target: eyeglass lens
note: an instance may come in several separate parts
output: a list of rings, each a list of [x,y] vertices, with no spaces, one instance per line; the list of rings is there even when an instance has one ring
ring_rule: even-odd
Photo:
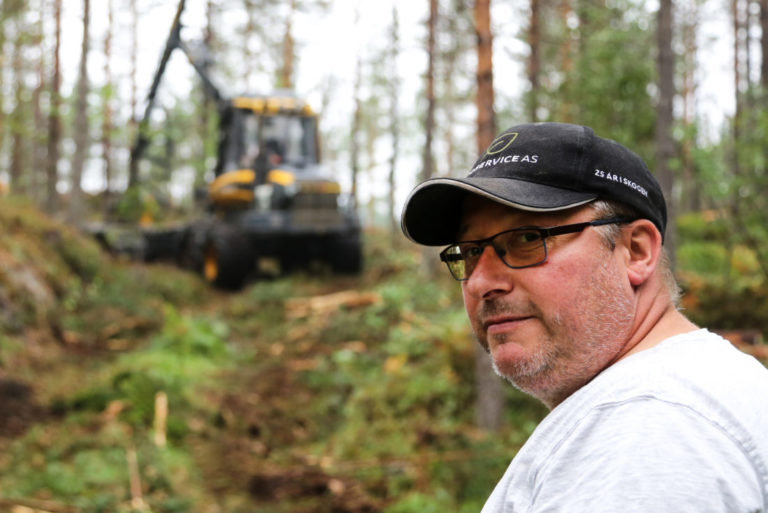
[[[539,264],[546,259],[546,248],[543,235],[538,229],[517,229],[500,233],[488,240],[462,243],[451,246],[444,251],[444,258],[453,276],[457,279],[462,280],[468,278],[475,268],[486,246],[491,245],[498,256],[509,266],[515,268],[526,267]]]

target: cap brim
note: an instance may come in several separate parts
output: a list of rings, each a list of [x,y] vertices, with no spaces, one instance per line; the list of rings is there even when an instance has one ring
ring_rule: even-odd
[[[418,185],[406,200],[401,219],[402,230],[407,237],[417,243],[432,246],[447,245],[455,241],[461,216],[462,201],[465,194],[475,194],[517,209],[535,212],[544,212],[561,210],[585,204],[596,199],[598,194],[574,191],[535,183],[507,178],[472,177],[470,178],[432,178]]]

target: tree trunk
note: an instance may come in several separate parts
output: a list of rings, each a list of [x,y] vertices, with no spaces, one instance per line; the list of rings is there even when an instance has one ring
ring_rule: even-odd
[[[768,108],[768,0],[759,0],[760,10],[760,16],[761,38],[760,44],[761,48],[761,70],[760,81],[763,91],[764,103],[762,107],[764,109]]]
[[[687,11],[679,17],[684,20],[682,27],[682,36],[684,52],[684,61],[682,85],[683,89],[681,94],[683,105],[682,120],[686,135],[683,139],[681,148],[682,166],[682,200],[678,206],[678,213],[698,211],[702,206],[699,180],[697,178],[693,158],[694,139],[692,129],[696,121],[695,102],[697,84],[695,79],[697,64],[697,38],[699,18],[698,5],[696,1],[688,0]]]
[[[217,106],[204,88],[202,92],[199,136],[201,140],[199,157],[196,163],[194,185],[195,189],[204,187],[206,181],[205,177],[208,170],[206,166],[208,156],[214,153],[217,142],[210,135],[212,125],[211,114]],[[208,0],[206,4],[206,22],[203,39],[204,46],[209,50],[213,48],[217,37],[213,28],[217,25],[215,18],[213,0]],[[252,90],[252,79],[251,66],[245,66],[248,70],[245,79],[245,83],[248,91]],[[248,30],[253,29],[253,10],[249,6],[249,0],[246,5],[248,20]],[[251,62],[246,37],[244,56],[246,62]]]
[[[564,36],[560,44],[559,51],[560,68],[562,72],[566,77],[571,75],[573,68],[573,59],[574,55],[572,31],[569,27],[569,19],[573,14],[573,8],[571,4],[571,0],[561,0],[560,9],[560,20]],[[568,100],[558,100],[557,105],[556,118],[563,122],[575,122],[573,110],[572,106]]]
[[[433,152],[433,145],[435,121],[435,95],[434,91],[435,65],[435,36],[438,12],[438,4],[437,0],[429,0],[430,12],[428,22],[427,57],[426,86],[425,92],[426,104],[426,109],[424,125],[425,135],[425,140],[422,157],[422,170],[420,179],[425,180],[431,177],[434,173]]]
[[[24,135],[26,123],[24,112],[25,85],[24,80],[24,61],[23,57],[24,49],[23,41],[25,36],[20,21],[17,20],[16,36],[13,45],[12,64],[14,97],[15,103],[14,108],[9,118],[9,129],[11,140],[11,159],[9,165],[10,190],[19,194],[26,194],[26,189],[22,175],[25,162],[25,139]]]
[[[760,11],[759,15],[761,31],[761,38],[760,42],[761,50],[760,79],[760,96],[758,108],[763,112],[768,111],[768,0],[759,0]],[[768,164],[768,147],[764,146],[763,153],[763,172]]]
[[[46,122],[41,103],[46,85],[45,75],[46,71],[46,60],[47,52],[43,51],[39,55],[36,72],[37,82],[32,94],[32,106],[34,130],[32,154],[32,165],[30,195],[38,205],[42,205],[44,200],[44,190],[46,166],[45,144],[46,130]],[[40,48],[44,48],[45,36],[42,16],[38,21],[36,31],[36,43]],[[39,11],[43,13],[47,3],[46,0],[39,0]]]
[[[244,0],[244,6],[246,13],[246,25],[243,34],[243,54],[244,62],[249,63],[255,62],[256,57],[251,49],[251,38],[256,31],[257,15],[257,10],[252,0]],[[243,77],[247,91],[252,91],[254,87],[253,79],[254,71],[254,66],[247,65],[243,67]],[[212,30],[211,20],[209,16],[207,34],[211,34]],[[211,8],[211,3],[209,0],[208,7]],[[209,9],[209,14],[213,13]]]
[[[90,43],[89,36],[90,8],[90,0],[83,0],[83,31],[81,47],[81,56],[77,86],[77,98],[75,110],[74,136],[75,142],[75,148],[72,161],[71,178],[71,186],[69,204],[69,218],[73,221],[80,221],[83,215],[82,186],[81,182],[83,171],[87,157],[90,143],[88,114],[87,110],[88,106],[89,80],[88,81],[87,63]]]
[[[672,48],[673,35],[672,30],[672,0],[660,0],[659,9],[657,15],[657,61],[659,81],[659,99],[657,107],[656,134],[656,168],[660,185],[667,201],[668,215],[668,221],[665,243],[670,256],[674,263],[676,238],[675,229],[675,199],[673,193],[673,178],[670,163],[675,154],[675,145],[672,137],[674,86],[674,56]]]
[[[361,97],[362,65],[361,61],[363,57],[358,53],[362,51],[358,48],[358,52],[356,64],[354,90],[353,92],[354,104],[353,116],[351,125],[350,144],[351,196],[354,205],[358,206],[358,196],[357,183],[359,171],[359,162],[360,144],[359,139],[362,121],[362,101]],[[355,13],[356,24],[359,24],[359,12]]]
[[[137,70],[138,48],[138,42],[139,32],[138,27],[139,21],[137,0],[130,0],[131,39],[130,74],[131,93],[130,100],[130,115],[128,135],[128,140],[133,141],[139,136],[138,129],[138,74]],[[132,187],[138,184],[138,165],[129,165],[128,187]]]
[[[61,122],[60,115],[61,95],[60,88],[61,84],[60,67],[61,21],[61,6],[62,0],[54,0],[55,35],[54,40],[54,58],[51,85],[51,94],[48,129],[47,164],[47,194],[45,206],[48,213],[54,213],[58,208],[58,197],[57,192],[59,147],[61,136]]]
[[[490,0],[476,0],[474,6],[474,16],[477,39],[477,95],[476,99],[477,111],[477,141],[478,155],[482,154],[494,139],[496,130],[495,124],[492,61],[492,38],[490,22]],[[475,354],[476,399],[475,418],[478,427],[492,431],[498,430],[501,424],[503,407],[503,392],[502,381],[497,378],[492,368],[489,355],[475,342]]]
[[[424,131],[425,137],[422,155],[422,166],[419,178],[422,181],[432,177],[434,173],[434,163],[433,144],[435,133],[435,106],[436,102],[434,89],[435,79],[435,46],[438,15],[438,0],[429,0],[429,17],[427,21],[427,68],[425,76],[425,91],[426,109],[424,121]],[[432,279],[436,272],[436,255],[434,249],[424,246],[421,251],[420,273],[427,279]]]
[[[104,69],[106,92],[103,98],[103,105],[101,135],[102,156],[104,168],[104,190],[102,200],[102,208],[106,216],[111,202],[111,190],[113,178],[112,147],[112,133],[113,129],[112,110],[112,92],[114,87],[111,69],[113,27],[114,21],[114,11],[113,0],[107,0],[107,24],[104,42]]]
[[[294,40],[292,34],[292,23],[296,8],[296,0],[291,0],[289,13],[286,22],[286,26],[283,41],[283,60],[281,74],[280,87],[289,89],[293,88],[294,49]]]
[[[3,88],[0,88],[0,152],[3,151],[5,138],[5,110],[4,101],[5,97]],[[7,23],[0,23],[0,51],[5,47],[6,35],[6,29]],[[5,66],[0,65],[0,84],[5,84]],[[3,4],[0,4],[0,13],[5,14],[2,11]]]
[[[746,121],[748,133],[752,134],[754,130],[755,112],[755,98],[754,89],[751,84],[752,76],[752,49],[753,43],[751,30],[752,26],[753,12],[751,8],[753,0],[746,0],[743,17],[744,51],[744,62],[745,104],[748,114]]]
[[[476,74],[477,92],[476,100],[477,110],[477,151],[478,155],[482,154],[494,139],[496,130],[495,123],[492,59],[492,36],[490,22],[490,0],[476,0],[474,6],[474,15],[477,40],[477,70]]]
[[[538,121],[538,97],[540,85],[540,51],[539,49],[541,37],[540,20],[540,0],[530,0],[530,9],[531,9],[528,34],[528,41],[530,50],[527,69],[529,83],[531,88],[529,96],[528,107],[528,117],[530,122],[534,122]]]
[[[734,89],[736,110],[735,117],[737,120],[743,110],[742,84],[743,80],[742,71],[743,67],[742,54],[741,50],[743,37],[742,32],[743,28],[741,18],[741,0],[732,0],[731,6],[732,10],[733,32],[733,69]],[[734,135],[738,137],[738,126]]]
[[[392,142],[392,147],[389,162],[388,185],[388,208],[390,224],[390,233],[393,243],[400,240],[398,217],[395,205],[396,177],[397,162],[399,155],[399,145],[400,135],[398,102],[400,93],[398,69],[397,62],[400,54],[399,37],[399,21],[397,7],[392,5],[392,22],[390,30],[389,66],[390,75],[388,78],[390,131]]]
[[[456,125],[456,88],[455,79],[457,71],[457,63],[461,58],[461,37],[458,19],[461,15],[460,11],[464,5],[464,0],[454,1],[450,4],[452,15],[443,17],[439,20],[445,23],[444,27],[438,30],[451,34],[450,45],[444,52],[440,52],[440,61],[444,67],[441,79],[442,87],[443,112],[445,121],[442,130],[444,140],[446,169],[450,171],[454,170],[455,154],[455,143],[454,132]]]

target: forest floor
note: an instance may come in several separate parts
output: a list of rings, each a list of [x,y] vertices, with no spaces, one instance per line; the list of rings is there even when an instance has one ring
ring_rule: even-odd
[[[537,402],[507,387],[503,429],[492,434],[473,427],[474,343],[465,318],[456,284],[445,275],[426,282],[417,277],[421,251],[392,241],[386,233],[367,233],[364,272],[358,277],[336,277],[319,270],[252,283],[236,294],[209,289],[197,276],[163,264],[143,265],[106,255],[93,241],[19,200],[0,203],[0,495],[0,512],[68,512],[323,513],[478,511],[511,457],[546,412]],[[764,344],[741,345],[766,361]],[[733,338],[762,335],[758,330],[732,331]]]

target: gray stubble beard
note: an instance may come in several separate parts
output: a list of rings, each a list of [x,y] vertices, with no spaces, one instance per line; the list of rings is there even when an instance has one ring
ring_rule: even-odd
[[[545,329],[546,337],[538,349],[529,360],[514,363],[511,373],[503,374],[489,351],[489,355],[495,373],[520,390],[539,399],[546,404],[559,402],[592,379],[605,368],[597,363],[596,355],[609,362],[617,351],[616,344],[625,337],[625,333],[633,318],[632,302],[620,289],[616,270],[606,265],[600,267],[580,296],[575,297],[573,301],[588,300],[598,307],[588,311],[590,318],[581,329],[579,346],[555,343],[568,323],[559,312],[547,320],[539,307],[529,301],[526,307],[528,313],[535,313]],[[484,307],[496,314],[505,313],[515,309],[499,303]],[[576,370],[589,369],[587,376],[567,372],[568,368]]]

